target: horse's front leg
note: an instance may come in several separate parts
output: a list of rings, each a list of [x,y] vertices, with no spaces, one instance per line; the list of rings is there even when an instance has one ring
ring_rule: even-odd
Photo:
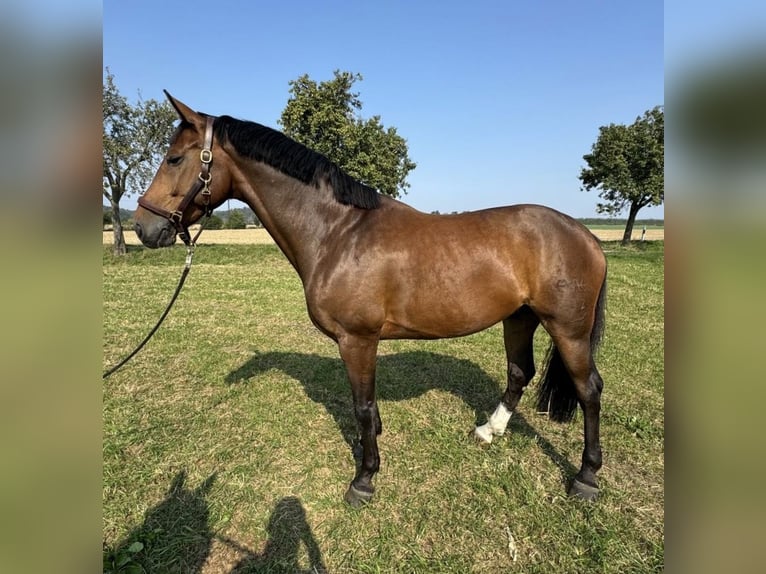
[[[378,339],[347,335],[339,339],[340,354],[346,366],[352,392],[355,416],[359,426],[363,451],[361,464],[344,497],[351,506],[358,507],[370,501],[375,491],[371,481],[381,465],[377,443],[377,436],[383,431],[375,396],[375,373]]]

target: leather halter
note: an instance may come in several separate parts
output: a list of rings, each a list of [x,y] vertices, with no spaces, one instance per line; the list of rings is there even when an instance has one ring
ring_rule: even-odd
[[[183,242],[188,246],[191,242],[188,226],[182,224],[183,212],[193,202],[198,194],[202,195],[202,199],[205,215],[209,216],[212,212],[210,204],[211,193],[209,187],[211,179],[210,169],[213,157],[212,153],[213,125],[215,117],[207,116],[203,148],[200,153],[200,159],[202,166],[198,178],[183,198],[177,208],[172,212],[152,204],[143,196],[138,197],[138,204],[149,211],[167,219],[172,223]]]

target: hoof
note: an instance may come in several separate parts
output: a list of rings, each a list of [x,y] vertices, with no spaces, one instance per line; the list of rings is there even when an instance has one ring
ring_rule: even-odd
[[[481,446],[486,446],[490,445],[493,439],[493,432],[487,428],[487,425],[483,425],[481,426],[477,426],[471,434],[477,443]]]
[[[360,508],[369,503],[373,496],[373,491],[362,490],[355,488],[352,483],[349,487],[344,496],[344,501],[354,508]]]
[[[577,498],[589,501],[593,501],[598,497],[599,491],[598,487],[589,485],[580,481],[575,478],[572,483],[569,489],[568,494],[570,497]]]

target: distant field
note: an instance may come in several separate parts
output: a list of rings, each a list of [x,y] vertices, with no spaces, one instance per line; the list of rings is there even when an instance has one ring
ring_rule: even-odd
[[[199,244],[273,244],[273,240],[265,229],[246,229],[235,230],[224,229],[220,230],[205,230],[199,238]],[[620,226],[612,226],[604,225],[591,227],[594,234],[602,240],[607,241],[621,240],[624,229]],[[664,228],[647,228],[646,235],[646,240],[664,240]],[[125,231],[125,240],[128,245],[141,245],[134,231]],[[113,244],[113,235],[111,231],[103,231],[103,244]],[[636,227],[633,232],[633,240],[639,240],[641,236],[641,227]]]
[[[610,226],[604,225],[602,226],[594,226],[590,227],[591,231],[600,239],[604,241],[610,241],[621,240],[625,229],[621,226]],[[647,226],[645,239],[649,241],[664,240],[664,227],[651,227]],[[633,230],[632,236],[632,240],[636,241],[641,239],[642,230],[640,226],[636,226]]]
[[[264,228],[259,229],[231,229],[207,230],[202,233],[198,242],[200,244],[272,244],[275,242]],[[134,231],[124,231],[126,244],[131,245],[142,245]],[[113,244],[113,235],[112,231],[103,231],[103,244]],[[192,231],[197,226],[192,226]]]

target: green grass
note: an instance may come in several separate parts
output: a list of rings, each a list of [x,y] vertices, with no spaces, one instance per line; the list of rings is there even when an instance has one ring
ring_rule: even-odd
[[[108,571],[121,572],[448,572],[662,572],[664,565],[664,371],[663,242],[649,242],[621,249],[617,242],[605,245],[609,260],[607,331],[597,360],[605,383],[602,407],[602,496],[596,504],[567,499],[564,486],[579,466],[582,444],[582,416],[563,426],[535,413],[531,391],[523,398],[506,434],[487,448],[477,447],[468,435],[476,422],[484,422],[504,389],[505,364],[500,326],[466,338],[428,342],[398,341],[381,343],[378,373],[378,396],[384,431],[379,441],[382,461],[374,502],[357,512],[342,503],[342,495],[355,470],[351,449],[355,429],[349,388],[335,345],[313,328],[306,313],[301,284],[287,261],[274,246],[206,246],[198,248],[186,286],[166,322],[145,349],[103,385],[103,535]],[[137,344],[156,320],[174,289],[186,253],[181,246],[157,251],[135,248],[117,260],[104,248],[104,366],[109,367]],[[548,337],[539,329],[535,353],[540,363]]]

